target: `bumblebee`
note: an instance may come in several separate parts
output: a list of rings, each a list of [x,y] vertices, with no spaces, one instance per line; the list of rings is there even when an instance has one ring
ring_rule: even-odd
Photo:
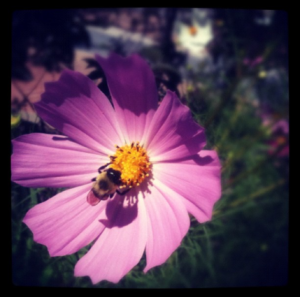
[[[109,168],[103,171],[102,170],[107,167],[110,163],[98,168],[99,175],[91,181],[95,181],[92,188],[87,196],[87,201],[90,205],[94,206],[98,204],[102,200],[106,200],[113,197],[116,191],[119,195],[124,195],[130,190],[128,189],[123,192],[119,192],[118,187],[122,184],[121,179],[121,172],[115,169]]]

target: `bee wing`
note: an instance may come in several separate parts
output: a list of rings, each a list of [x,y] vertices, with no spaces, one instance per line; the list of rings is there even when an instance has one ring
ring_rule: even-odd
[[[87,201],[90,205],[94,206],[98,204],[101,200],[95,196],[92,190],[90,190],[87,196]]]

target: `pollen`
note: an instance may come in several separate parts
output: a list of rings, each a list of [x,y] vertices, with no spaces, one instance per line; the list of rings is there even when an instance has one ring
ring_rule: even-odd
[[[121,147],[116,146],[116,153],[110,157],[111,162],[110,167],[121,172],[121,178],[122,184],[119,188],[124,188],[126,187],[131,188],[140,185],[149,174],[151,169],[151,163],[148,156],[145,148],[137,142],[132,142],[131,144],[127,144]]]

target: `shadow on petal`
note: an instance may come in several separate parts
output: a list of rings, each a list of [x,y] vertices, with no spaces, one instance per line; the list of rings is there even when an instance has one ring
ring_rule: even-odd
[[[71,139],[70,138],[63,135],[61,136],[54,136],[53,135],[52,140],[57,141],[62,141],[67,140],[71,141]]]
[[[209,164],[213,162],[215,160],[210,156],[206,156],[202,157],[198,155],[196,155],[192,157],[193,161],[199,165],[204,166]]]
[[[138,199],[136,194],[134,191],[130,191],[134,193],[129,193],[125,196],[121,196],[116,194],[113,200],[112,200],[107,203],[106,212],[107,219],[100,220],[100,222],[104,224],[107,228],[119,227],[123,227],[129,224],[135,220],[138,214],[137,207]]]
[[[92,98],[92,93],[99,91],[98,89],[91,80],[82,74],[78,72],[70,71],[72,70],[65,69],[62,73],[58,81],[45,83],[45,91],[42,95],[42,102],[46,103],[50,103],[55,105],[59,107],[63,104],[66,98],[70,99],[77,98],[83,95],[88,98]],[[36,105],[40,106],[40,102],[37,102]],[[57,96],[53,96],[53,94],[57,94]]]
[[[172,160],[172,162],[179,163],[183,162],[185,163],[188,161],[190,161],[191,165],[193,163],[195,163],[201,166],[209,165],[215,161],[215,160],[213,157],[209,156],[208,155],[203,157],[198,154],[195,154],[197,155],[182,157],[184,158],[179,158]],[[163,163],[162,161],[161,163]]]

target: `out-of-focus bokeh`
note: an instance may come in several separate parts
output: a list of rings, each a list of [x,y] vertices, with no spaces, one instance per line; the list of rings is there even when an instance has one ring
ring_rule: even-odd
[[[33,103],[39,101],[44,90],[44,83],[58,80],[62,71],[67,68],[85,73],[109,97],[109,92],[103,72],[94,59],[95,54],[106,56],[111,52],[126,56],[137,52],[148,61],[154,72],[160,101],[168,88],[176,92],[182,102],[190,108],[195,120],[206,128],[207,148],[217,150],[222,163],[222,199],[216,204],[212,221],[200,225],[191,216],[191,227],[181,245],[166,263],[144,274],[145,255],[135,268],[117,284],[102,281],[95,287],[225,287],[280,286],[288,284],[289,140],[289,104],[288,15],[285,11],[187,8],[108,8],[99,9],[45,10],[22,10],[13,12],[12,27],[11,95],[11,138],[33,132],[60,133],[39,118],[35,111]],[[83,249],[71,256],[50,258],[45,247],[34,242],[30,231],[21,221],[31,207],[48,199],[63,189],[42,188],[32,189],[22,187],[11,182],[12,269],[12,283],[18,286],[93,287],[89,278],[74,278],[73,271],[75,264],[88,248]]]

